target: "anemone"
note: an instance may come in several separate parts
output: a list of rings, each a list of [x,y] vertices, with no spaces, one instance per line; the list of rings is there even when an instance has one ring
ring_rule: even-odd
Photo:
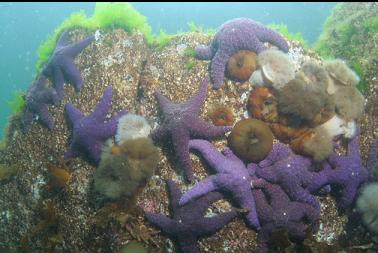
[[[264,159],[268,155],[272,148],[273,144],[273,135],[268,125],[262,121],[255,119],[245,119],[238,122],[234,127],[228,137],[228,144],[232,151],[238,156],[242,159],[248,162],[258,162]]]
[[[329,94],[331,94],[335,93],[337,89],[341,86],[355,86],[359,83],[360,79],[358,75],[351,69],[347,66],[345,62],[339,59],[334,59],[336,60],[329,60],[324,62],[324,66],[332,80],[331,84],[328,88],[327,90]]]
[[[330,81],[329,77],[325,69],[313,62],[308,62],[303,65],[300,72],[297,73],[295,79],[292,80],[281,89],[278,91],[278,106],[280,113],[287,114],[298,117],[304,121],[310,121],[323,110],[326,110],[332,112],[334,105],[333,99],[326,91],[327,88]]]
[[[228,61],[226,69],[228,74],[230,78],[241,82],[247,81],[255,70],[257,65],[256,60],[256,53],[246,50],[241,50],[236,53],[232,55]]]
[[[94,175],[94,187],[98,192],[102,194],[107,198],[115,200],[124,197],[132,197],[139,188],[145,185],[147,181],[153,174],[159,160],[158,150],[153,144],[151,139],[147,138],[139,138],[125,141],[120,147],[120,152],[118,153],[108,155],[105,159],[101,161]]]
[[[259,66],[262,72],[265,83],[270,85],[277,89],[283,88],[286,83],[295,78],[295,71],[294,66],[286,54],[279,50],[271,49],[263,51],[258,55],[257,60]]]
[[[378,233],[378,201],[377,197],[378,193],[378,184],[377,182],[373,182],[368,184],[363,188],[361,193],[357,200],[357,207],[358,211],[362,213],[362,219],[367,228],[372,232],[377,233]]]
[[[230,107],[226,105],[218,104],[219,105],[215,105],[210,109],[208,117],[209,115],[209,117],[212,121],[214,125],[219,126],[228,126],[233,125],[235,119],[234,114],[234,113]]]
[[[277,122],[278,118],[277,99],[270,91],[267,87],[259,87],[251,91],[248,100],[247,104],[247,108],[250,114],[255,118],[268,122]]]
[[[358,119],[364,111],[364,105],[365,101],[363,95],[358,91],[356,87],[346,86],[340,88],[332,95],[334,99],[336,112],[338,115],[347,121],[354,120]]]
[[[118,121],[117,130],[115,138],[117,144],[121,144],[125,141],[126,141],[130,139],[134,139],[144,137],[148,137],[149,133],[150,135],[151,128],[146,119],[142,116],[134,114],[129,113],[121,117]]]

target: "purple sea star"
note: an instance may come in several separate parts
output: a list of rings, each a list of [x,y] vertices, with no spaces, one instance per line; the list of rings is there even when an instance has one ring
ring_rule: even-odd
[[[64,86],[63,88],[64,80],[74,85],[76,91],[79,91],[82,85],[83,81],[80,72],[77,68],[74,63],[74,58],[86,47],[94,40],[94,36],[90,36],[83,40],[75,43],[69,44],[67,42],[69,34],[68,30],[63,32],[58,41],[55,49],[47,64],[42,71],[45,76],[52,79],[55,88],[57,92],[59,101],[63,99],[64,93]]]
[[[309,170],[312,166],[312,162],[309,158],[302,156],[293,153],[289,147],[281,143],[273,144],[273,149],[266,159],[262,161],[257,165],[253,166],[256,171],[257,177],[262,178],[272,183],[278,184],[282,187],[292,200],[302,202],[309,204],[315,208],[320,212],[320,205],[316,197],[312,195],[307,188],[314,179],[313,178],[316,173]]]
[[[257,252],[268,252],[267,244],[273,231],[281,229],[286,229],[290,238],[289,239],[303,241],[306,235],[306,230],[308,226],[305,221],[312,226],[313,231],[317,231],[318,227],[319,213],[311,205],[304,203],[292,201],[289,198],[279,185],[267,183],[264,186],[263,190],[254,188],[253,193],[256,203],[258,216],[262,227],[258,234],[257,241],[258,241]]]
[[[163,140],[166,136],[171,136],[174,150],[184,171],[186,179],[189,181],[193,181],[193,176],[192,165],[189,154],[188,143],[191,137],[200,138],[214,138],[222,135],[231,129],[231,126],[215,126],[199,118],[198,116],[201,107],[206,97],[207,89],[209,79],[207,76],[203,81],[199,91],[194,96],[184,103],[179,104],[175,104],[171,102],[158,91],[155,92],[159,105],[162,110],[164,116],[164,120],[161,126],[154,130],[150,135],[155,142]]]
[[[369,151],[367,160],[366,167],[369,173],[370,178],[374,178],[373,174],[378,164],[378,139],[375,139],[371,145]]]
[[[276,46],[285,52],[288,52],[289,48],[287,43],[283,37],[277,32],[264,26],[263,24],[247,18],[236,18],[226,22],[220,27],[212,41],[210,46],[201,45],[196,48],[196,55],[198,59],[211,60],[211,78],[214,82],[213,87],[218,90],[222,86],[223,82],[226,65],[230,57],[239,50],[249,50],[254,52],[257,54],[266,49],[263,43],[268,42]]]
[[[341,199],[339,202],[339,206],[344,209],[350,206],[354,199],[359,186],[367,180],[369,175],[368,171],[362,164],[360,155],[358,134],[357,133],[348,144],[347,155],[339,155],[334,153],[329,156],[327,160],[331,167],[328,166],[318,173],[316,177],[314,177],[313,182],[309,185],[308,190],[312,192],[317,190],[327,184],[335,184],[343,187]]]
[[[192,253],[199,252],[196,243],[199,238],[213,234],[237,216],[236,211],[225,212],[212,217],[203,217],[210,204],[222,198],[221,194],[216,192],[210,193],[198,199],[183,206],[179,206],[178,202],[182,194],[180,190],[173,181],[167,180],[168,189],[170,194],[170,208],[173,215],[172,219],[161,214],[146,213],[147,220],[159,228],[169,236],[177,240],[179,246],[184,253]]]
[[[39,116],[40,120],[51,130],[54,126],[53,120],[48,110],[48,104],[56,104],[58,99],[56,91],[52,88],[48,88],[46,85],[46,78],[44,75],[40,75],[40,76],[29,88],[26,97],[26,108],[24,112],[22,120],[23,124],[24,131],[27,132],[30,128],[33,121],[33,117],[35,114]]]
[[[83,116],[85,115],[70,103],[66,104],[65,108],[67,112],[69,120],[73,125],[73,132],[72,141],[69,148],[64,155],[65,159],[76,157],[83,151],[90,159],[92,161],[97,164],[100,160],[103,142],[112,136],[115,135],[117,127],[118,119],[126,113],[126,111],[122,111],[116,116],[104,123],[106,117],[111,105],[112,97],[112,86],[106,87],[106,89],[101,100],[97,105],[94,111],[88,116]]]
[[[249,225],[257,230],[260,229],[260,225],[257,216],[255,201],[254,200],[251,189],[252,176],[254,171],[250,171],[245,165],[229,148],[225,148],[222,155],[210,142],[203,140],[191,140],[189,143],[189,148],[199,150],[209,165],[216,171],[216,175],[212,175],[197,183],[189,191],[184,194],[179,203],[181,205],[188,203],[188,202],[209,192],[220,190],[231,194],[232,198],[241,207],[247,209],[246,219]]]

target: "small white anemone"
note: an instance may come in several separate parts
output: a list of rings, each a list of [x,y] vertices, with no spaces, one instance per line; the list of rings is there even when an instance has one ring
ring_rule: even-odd
[[[259,87],[264,86],[264,82],[261,70],[255,70],[251,76],[249,80],[250,83],[254,85],[252,86]]]
[[[317,127],[322,128],[324,128],[331,137],[333,138],[337,136],[342,135],[347,138],[350,138],[354,136],[356,132],[356,125],[354,121],[351,121],[347,122],[343,119],[341,118],[337,115],[331,118],[331,119],[319,126]]]
[[[150,126],[145,118],[139,115],[129,113],[119,119],[117,127],[117,132],[115,137],[116,141],[117,144],[120,145],[127,140],[139,138],[144,137],[148,137],[148,134],[149,136],[151,130],[151,126]]]
[[[291,80],[295,78],[295,69],[294,65],[286,54],[279,50],[272,49],[268,49],[263,51],[258,55],[257,60],[259,66],[260,66],[264,79],[274,87],[274,88],[279,89],[281,88]]]
[[[358,211],[362,213],[362,220],[369,230],[375,233],[378,233],[378,197],[377,199],[378,193],[378,182],[372,182],[363,187],[362,191],[358,198],[356,203]]]

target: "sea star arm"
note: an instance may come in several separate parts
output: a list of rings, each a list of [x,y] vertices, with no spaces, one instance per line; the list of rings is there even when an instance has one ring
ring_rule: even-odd
[[[71,30],[68,29],[66,30],[64,30],[60,36],[57,42],[56,47],[57,49],[62,47],[68,44],[69,31]]]
[[[156,142],[157,142],[161,141],[167,137],[169,133],[168,128],[168,127],[164,125],[160,125],[162,126],[159,126],[150,133],[150,137]]]
[[[63,74],[61,70],[58,66],[54,65],[52,66],[53,78],[52,76],[54,87],[57,93],[58,101],[62,100],[64,95],[64,78]]]
[[[225,212],[209,218],[204,218],[204,222],[203,222],[200,230],[201,232],[200,236],[203,236],[214,232],[219,230],[232,220],[232,219],[236,217],[237,215],[236,211],[231,211],[229,212]]]
[[[209,142],[205,140],[202,140],[197,139],[193,140],[190,140],[188,145],[190,149],[195,149],[201,152],[202,155],[208,163],[213,169],[219,173],[220,173],[224,172],[223,167],[224,166],[219,166],[217,165],[221,165],[227,161],[225,157]]]
[[[179,205],[184,205],[193,199],[197,198],[206,194],[213,191],[217,190],[217,186],[214,182],[214,180],[217,176],[215,175],[211,175],[203,180],[198,182],[188,191],[182,196],[179,202]]]
[[[275,227],[273,223],[270,223],[266,224],[262,227],[257,236],[257,247],[256,252],[261,253],[267,253],[268,251],[268,245],[269,239],[273,230]]]
[[[26,132],[30,129],[33,119],[33,113],[27,108],[26,108],[24,113],[22,117],[22,123],[24,132]]]
[[[240,161],[240,158],[235,155],[229,147],[225,147],[222,152],[224,156],[228,159],[235,161]]]
[[[170,209],[175,211],[179,209],[179,201],[182,195],[181,191],[177,185],[171,180],[167,180],[166,182],[169,194],[170,202]]]
[[[101,139],[106,139],[113,135],[115,135],[117,128],[119,118],[120,118],[126,114],[127,114],[127,110],[122,110],[124,111],[119,112],[115,117],[111,118],[108,122],[104,123],[102,123],[102,128],[98,127],[99,131],[96,136],[100,138]]]
[[[75,90],[78,91],[81,89],[83,81],[81,75],[80,71],[77,68],[72,60],[68,58],[63,58],[61,63],[63,66],[62,71],[63,71],[68,82],[74,85]]]
[[[183,170],[186,180],[190,181],[191,182],[192,181],[194,176],[193,175],[192,163],[190,157],[188,144],[189,142],[189,135],[185,128],[179,128],[174,131],[172,131],[172,139],[174,150]]]
[[[213,87],[214,89],[218,89],[222,86],[224,77],[224,73],[226,66],[227,62],[229,59],[230,55],[228,55],[224,52],[222,50],[218,50],[214,56],[211,63],[211,78],[213,81]]]
[[[170,108],[172,103],[171,102],[170,100],[163,95],[161,94],[162,93],[158,90],[155,91],[155,96],[161,109],[162,109],[163,113],[168,112],[168,108]]]
[[[112,86],[108,86],[105,90],[102,97],[100,101],[96,106],[95,110],[91,113],[90,117],[95,119],[98,121],[104,121],[109,110],[111,105],[112,99]]]
[[[202,60],[211,60],[212,56],[212,51],[210,46],[204,45],[200,45],[195,48],[196,56],[196,58]]]
[[[289,221],[287,225],[289,236],[290,238],[301,241],[305,239],[306,235],[307,225],[297,222],[293,222]]]
[[[276,46],[280,49],[286,53],[287,53],[289,49],[288,45],[286,41],[280,34],[273,30],[264,27],[258,31],[261,31],[258,33],[256,33],[256,35],[261,42],[269,42],[271,44]],[[263,46],[263,44],[261,43],[260,44]]]
[[[232,129],[232,126],[216,126],[201,119],[194,116],[188,116],[187,118],[187,122],[188,122],[187,126],[189,129],[191,136],[195,137],[196,138],[204,138],[209,139],[221,136]]]
[[[68,117],[71,123],[75,122],[84,117],[80,110],[79,110],[70,103],[67,103],[65,107]]]
[[[378,138],[376,139],[375,139],[370,147],[368,155],[366,167],[370,174],[372,173],[374,168],[378,165]]]
[[[193,114],[197,114],[200,112],[201,106],[204,102],[206,98],[207,93],[207,89],[209,80],[209,78],[207,75],[202,82],[200,87],[196,94],[192,96],[189,100],[182,104],[183,107],[188,108],[189,111]]]
[[[75,122],[84,117],[84,114],[80,113],[82,112],[70,103],[67,103],[66,106],[66,111],[69,119],[71,123]]]
[[[342,195],[340,200],[339,202],[339,206],[344,209],[350,206],[352,203],[356,194],[358,185],[354,184],[351,184],[347,185],[343,185]]]
[[[276,168],[274,166],[270,166],[268,167],[262,168],[258,168],[256,172],[256,174],[257,176],[266,180],[273,183],[277,183],[279,179],[278,174],[279,173],[275,173]]]
[[[268,222],[273,216],[273,210],[266,199],[266,198],[262,190],[260,189],[257,189],[253,190],[253,195],[255,200],[256,206],[258,212],[258,216],[260,223],[264,224]]]
[[[42,122],[51,130],[54,126],[53,120],[48,110],[48,108],[46,104],[44,104],[39,106],[39,115]]]
[[[88,37],[83,40],[70,44],[66,50],[67,55],[71,56],[73,58],[75,57],[85,48],[93,41],[94,41],[95,37],[93,35]]]
[[[64,159],[67,159],[65,160],[79,156],[79,152],[76,149],[74,144],[72,143],[69,148],[64,154]]]
[[[198,239],[186,236],[184,237],[186,238],[182,238],[178,241],[181,251],[181,252],[186,253],[200,253],[196,244],[197,244],[197,240]]]
[[[151,213],[145,213],[147,220],[155,226],[160,228],[162,230],[168,234],[173,235],[175,235],[178,230],[178,228],[181,226],[174,220],[169,218],[164,215]]]

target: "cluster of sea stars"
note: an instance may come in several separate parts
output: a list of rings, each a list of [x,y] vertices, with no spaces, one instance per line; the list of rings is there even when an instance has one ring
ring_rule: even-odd
[[[172,103],[158,92],[155,93],[164,115],[164,123],[150,135],[156,141],[160,141],[169,134],[173,141],[173,147],[184,170],[187,181],[193,181],[193,175],[189,153],[189,149],[194,149],[200,152],[215,173],[198,182],[177,201],[177,196],[171,198],[174,203],[174,221],[162,215],[147,214],[147,219],[169,235],[177,239],[183,252],[196,252],[195,239],[199,237],[201,233],[214,233],[219,227],[211,231],[206,227],[198,226],[197,222],[203,219],[198,217],[188,222],[176,214],[180,208],[189,212],[195,204],[198,209],[200,200],[205,198],[216,192],[221,192],[226,197],[231,197],[232,202],[244,210],[243,214],[248,225],[259,232],[258,237],[258,252],[268,252],[267,244],[272,232],[279,229],[287,230],[289,237],[294,240],[303,240],[309,227],[315,232],[318,228],[320,213],[320,204],[318,200],[313,194],[329,192],[332,185],[341,186],[343,190],[339,207],[346,208],[352,204],[359,186],[367,180],[368,174],[367,170],[362,164],[359,152],[358,139],[357,134],[348,145],[348,154],[344,156],[334,153],[321,165],[324,169],[316,173],[314,167],[320,166],[309,158],[293,153],[289,147],[280,143],[274,144],[273,148],[267,158],[257,164],[252,163],[246,164],[227,147],[220,153],[209,141],[191,138],[210,138],[222,135],[231,128],[227,127],[219,128],[208,124],[198,118],[198,113],[205,98],[208,81],[206,77],[198,94],[185,103],[176,105]],[[215,36],[210,46],[200,46],[196,48],[197,58],[211,60],[211,77],[214,82],[214,88],[219,88],[223,82],[225,66],[230,56],[238,50],[250,50],[258,53],[266,49],[263,42],[270,42],[285,52],[289,50],[285,40],[277,33],[250,19],[240,18],[224,23]],[[184,238],[189,238],[189,245],[185,244]],[[176,224],[177,220],[182,221],[184,225]],[[209,205],[209,202],[201,202],[202,205]]]
[[[61,35],[58,41],[55,49],[47,64],[43,69],[41,74],[36,81],[32,84],[27,93],[26,98],[26,108],[23,117],[23,126],[25,133],[29,130],[33,121],[34,114],[35,115],[39,116],[42,122],[50,129],[54,128],[53,120],[48,110],[47,104],[55,104],[61,101],[64,95],[63,85],[64,81],[71,83],[75,86],[76,91],[79,91],[82,85],[82,80],[81,75],[74,63],[74,58],[94,40],[94,36],[91,36],[79,42],[68,44],[68,39],[69,31],[65,30]],[[46,87],[46,78],[52,79],[54,89]]]
[[[267,246],[271,233],[278,229],[287,229],[290,238],[303,241],[308,226],[317,231],[320,212],[320,205],[314,194],[329,188],[331,184],[342,187],[342,197],[339,203],[341,208],[347,208],[352,204],[359,186],[368,179],[368,169],[377,164],[377,156],[371,153],[376,152],[378,144],[373,146],[368,159],[367,170],[361,163],[357,134],[348,144],[348,153],[344,155],[333,154],[322,164],[323,169],[318,172],[312,171],[315,164],[311,159],[293,153],[289,147],[280,143],[274,144],[270,153],[262,162],[246,164],[227,147],[220,153],[209,141],[196,138],[210,139],[221,136],[231,129],[231,126],[215,126],[199,118],[200,109],[206,98],[209,78],[205,77],[198,92],[186,102],[179,104],[172,103],[157,90],[155,94],[164,117],[163,123],[149,135],[156,142],[161,142],[167,137],[171,138],[174,151],[184,172],[185,179],[191,182],[194,178],[189,150],[198,150],[215,173],[197,183],[183,195],[173,181],[167,180],[171,201],[172,219],[160,214],[145,213],[147,219],[177,241],[183,252],[199,252],[195,242],[200,238],[214,233],[238,215],[235,210],[211,217],[204,217],[207,208],[214,202],[224,197],[230,197],[233,203],[242,209],[247,225],[259,232],[258,237],[258,252],[267,252]],[[80,90],[83,82],[79,71],[73,63],[75,57],[94,40],[93,36],[72,44],[67,43],[68,31],[64,31],[59,39],[53,54],[37,81],[29,88],[26,98],[26,107],[23,119],[25,130],[30,128],[34,114],[39,115],[42,122],[49,128],[53,129],[53,122],[47,108],[47,104],[55,104],[62,100],[64,95],[63,83],[66,81],[74,85],[76,91]],[[288,52],[287,42],[277,33],[250,19],[241,18],[229,21],[222,25],[209,47],[201,46],[197,48],[197,57],[211,60],[211,77],[214,82],[214,88],[219,88],[223,81],[225,65],[230,56],[238,50],[245,49],[258,53],[266,49],[263,42],[269,42]],[[65,106],[69,121],[73,124],[73,135],[71,145],[64,155],[66,159],[75,157],[82,153],[88,156],[91,162],[97,164],[100,160],[103,142],[115,134],[118,120],[127,111],[122,111],[116,117],[106,119],[112,100],[112,87],[109,86],[93,112],[86,116],[69,102]],[[52,79],[54,88],[47,88],[46,77]]]

